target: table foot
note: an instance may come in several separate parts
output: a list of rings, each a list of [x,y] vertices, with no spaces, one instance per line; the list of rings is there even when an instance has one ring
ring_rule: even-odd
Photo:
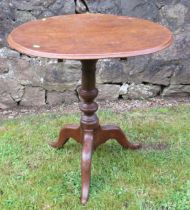
[[[130,149],[134,150],[137,149],[141,148],[143,146],[140,144],[134,144],[129,141],[124,133],[118,126],[112,125],[107,125],[105,126],[101,126],[99,132],[98,131],[98,136],[97,140],[95,144],[95,149],[100,145],[104,143],[108,140],[111,139],[115,139],[123,148]]]
[[[72,138],[76,140],[77,142],[82,143],[81,140],[81,131],[80,126],[74,125],[67,125],[65,126],[61,129],[61,130],[57,141],[55,142],[50,143],[49,145],[53,147],[58,149],[63,147],[65,143],[70,139],[68,138]]]
[[[92,154],[93,150],[94,136],[93,131],[84,131],[83,140],[82,156],[81,161],[81,165],[82,183],[81,199],[81,203],[83,204],[87,203],[89,196],[90,183],[91,175],[91,166]]]

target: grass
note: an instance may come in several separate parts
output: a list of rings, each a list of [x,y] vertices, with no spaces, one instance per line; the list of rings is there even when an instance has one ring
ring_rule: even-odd
[[[188,210],[190,205],[190,106],[180,106],[170,108],[158,108],[121,114],[114,113],[110,110],[99,112],[100,120],[103,124],[111,123],[115,123],[120,125],[128,135],[131,140],[139,141],[144,144],[143,149],[136,151],[124,150],[114,141],[110,141],[99,147],[93,156],[92,173],[90,200],[86,206],[82,206],[79,201],[81,184],[80,167],[80,156],[81,146],[73,140],[69,141],[62,150],[57,150],[50,148],[47,143],[51,140],[56,138],[59,130],[63,124],[72,123],[78,123],[80,115],[68,115],[60,116],[53,114],[45,114],[37,116],[30,116],[12,120],[4,120],[0,122],[0,210],[28,210],[33,209],[50,210],[60,210],[58,209],[75,210],[85,209],[110,210],[126,209],[135,210]]]

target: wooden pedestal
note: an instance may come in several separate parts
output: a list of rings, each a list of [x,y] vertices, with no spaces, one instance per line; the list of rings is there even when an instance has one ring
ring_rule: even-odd
[[[98,116],[95,114],[98,109],[98,104],[93,100],[98,96],[98,91],[95,86],[96,81],[95,77],[96,71],[96,66],[97,60],[82,60],[82,84],[79,92],[80,96],[84,101],[80,104],[80,109],[83,113],[81,118],[80,125],[67,125],[62,128],[60,132],[59,137],[57,141],[50,145],[55,148],[60,148],[71,138],[75,139],[75,140],[83,145],[82,151],[81,166],[82,182],[81,201],[84,205],[87,201],[89,196],[91,169],[91,164],[92,154],[95,149],[100,145],[104,143],[110,139],[116,139],[119,144],[125,148],[134,149],[138,149],[142,146],[139,144],[133,144],[129,142],[127,138],[123,132],[118,126],[112,125],[100,126]]]

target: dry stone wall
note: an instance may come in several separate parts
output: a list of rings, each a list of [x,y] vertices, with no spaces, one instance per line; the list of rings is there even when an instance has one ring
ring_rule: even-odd
[[[162,24],[168,27],[173,31],[174,37],[174,44],[169,48],[161,52],[149,55],[123,59],[103,59],[98,62],[97,80],[100,91],[98,100],[118,100],[118,98],[129,99],[140,99],[154,97],[159,95],[164,97],[173,96],[190,96],[190,0],[139,0],[86,0],[89,8],[90,12],[107,13],[132,16],[149,19]],[[6,41],[7,34],[15,27],[27,21],[55,15],[71,14],[75,12],[74,0],[1,0],[0,3],[0,109],[5,109],[20,105],[27,106],[37,106],[63,104],[67,104],[79,101],[77,90],[80,83],[80,73],[81,64],[77,61],[70,61],[30,57],[19,53],[9,48]]]

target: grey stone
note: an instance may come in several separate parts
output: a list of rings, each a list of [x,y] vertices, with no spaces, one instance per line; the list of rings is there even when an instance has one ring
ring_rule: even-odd
[[[124,84],[120,87],[119,94],[120,95],[126,95],[128,93],[129,85],[130,84]]]
[[[102,84],[98,85],[98,87],[99,93],[97,99],[99,101],[104,100],[104,101],[108,100],[113,101],[118,99],[119,97],[119,95],[120,85],[103,84]]]
[[[54,12],[57,15],[66,14],[70,14],[75,12],[75,10],[74,1],[68,0],[63,1],[61,0],[56,0],[55,3],[50,6],[49,7],[50,11]]]
[[[12,13],[14,13],[12,9],[13,8],[13,4],[12,7],[10,1],[5,0],[1,0],[0,9],[1,13],[0,11],[0,19],[2,20],[7,18],[8,19],[14,18],[14,14]]]
[[[121,0],[122,15],[133,16],[155,20],[158,18],[158,10],[154,1],[144,0]]]
[[[18,10],[17,12],[16,10],[16,17],[19,24],[21,24],[29,21],[34,20],[37,18],[31,14],[31,13],[26,11],[22,11]]]
[[[7,59],[0,58],[0,75],[5,74],[6,74],[10,71],[9,70],[7,63],[8,62]]]
[[[123,81],[124,67],[122,63],[121,63],[119,59],[102,59],[104,60],[100,60],[97,66],[98,71],[97,78],[97,82],[100,83],[121,83]]]
[[[145,82],[159,85],[168,86],[170,83],[171,77],[176,70],[176,69],[180,68],[180,65],[176,62],[167,62],[157,61],[151,60],[153,61],[149,63],[146,69],[143,73],[143,77],[142,81]]]
[[[127,94],[122,95],[123,98],[126,99],[146,99],[154,97],[158,94],[161,90],[160,86],[152,85],[136,84],[135,85],[134,83],[129,86]]]
[[[190,96],[190,85],[170,85],[169,87],[165,88],[162,94],[162,96],[167,97],[183,97]]]
[[[78,102],[78,99],[75,91],[66,91],[62,93],[54,91],[48,91],[47,94],[47,98],[46,102],[47,104],[52,106],[55,105],[67,104],[71,104],[75,102]]]
[[[64,1],[59,0],[55,1],[51,6],[50,4],[49,9],[52,11],[56,11],[54,12],[58,13],[62,7],[64,7],[63,2]]]
[[[137,84],[143,82],[144,72],[146,72],[147,66],[150,61],[150,58],[152,58],[148,55],[145,56],[141,56],[128,58],[127,60],[123,60],[122,62],[124,66],[124,74],[122,75],[124,84],[125,83],[133,83],[133,82]]]
[[[190,65],[189,60],[181,60],[177,65],[173,74],[171,78],[170,84],[175,84],[190,85]]]
[[[24,87],[18,84],[19,83],[15,80],[9,79],[8,80],[0,79],[0,108],[2,109],[7,108],[11,108],[17,105],[17,102],[20,102],[23,96],[24,92]]]
[[[1,100],[0,102],[0,110],[3,110],[8,109],[13,107],[11,106],[9,106],[4,103],[1,103]],[[15,105],[15,104],[14,103],[14,105]]]
[[[27,1],[23,0],[21,1],[13,0],[13,6],[19,11],[29,11],[39,8],[37,9],[41,9],[43,8],[39,7],[41,5],[36,5],[35,6],[36,2],[35,0],[31,1]],[[38,3],[41,1],[37,1]]]
[[[63,6],[59,12],[59,14],[74,14],[75,12],[74,1],[66,0],[65,0],[64,4],[64,8]]]
[[[86,0],[87,3],[89,8],[90,12],[97,13],[106,13],[117,14],[121,14],[121,4],[120,0],[119,1],[111,0],[106,0],[102,1],[98,0],[97,1],[91,0]]]
[[[12,78],[17,78],[20,84],[30,86],[43,86],[45,71],[45,67],[40,65],[35,64],[31,64],[29,61],[22,59],[11,59],[9,65],[9,70]]]
[[[162,23],[163,24],[173,29],[174,30],[178,29],[182,25],[184,24],[186,15],[187,15],[188,11],[188,6],[187,8],[184,4],[178,3],[174,4],[172,4],[163,6],[160,11]]]
[[[0,97],[3,99],[0,99],[0,109],[6,109],[15,107],[17,105],[12,99],[9,94],[5,93],[0,93]]]
[[[43,88],[35,87],[25,87],[25,89],[23,97],[20,103],[20,105],[27,106],[41,106],[45,105],[45,90],[41,89]]]
[[[55,15],[53,12],[49,11],[45,11],[38,16],[39,19],[42,18],[50,17]]]
[[[7,46],[6,39],[7,34],[13,29],[14,22],[15,18],[15,15],[14,8],[9,5],[11,5],[10,1],[5,0],[1,0],[0,3],[0,29],[1,27],[0,34],[0,48]]]
[[[10,92],[11,97],[15,102],[19,102],[21,101],[24,94],[24,87],[19,84],[18,83],[14,84],[15,80],[13,83],[13,80],[11,86],[9,83],[10,90],[11,88],[11,94]]]
[[[69,89],[71,90],[75,90],[78,82],[80,79],[81,73],[80,68],[81,70],[81,65],[79,61],[73,61],[70,60],[56,64],[49,65],[45,74],[43,87],[47,90],[52,91],[64,92],[64,91]]]
[[[16,51],[9,49],[11,48],[4,47],[0,49],[0,58],[20,58],[20,53],[19,53]]]

